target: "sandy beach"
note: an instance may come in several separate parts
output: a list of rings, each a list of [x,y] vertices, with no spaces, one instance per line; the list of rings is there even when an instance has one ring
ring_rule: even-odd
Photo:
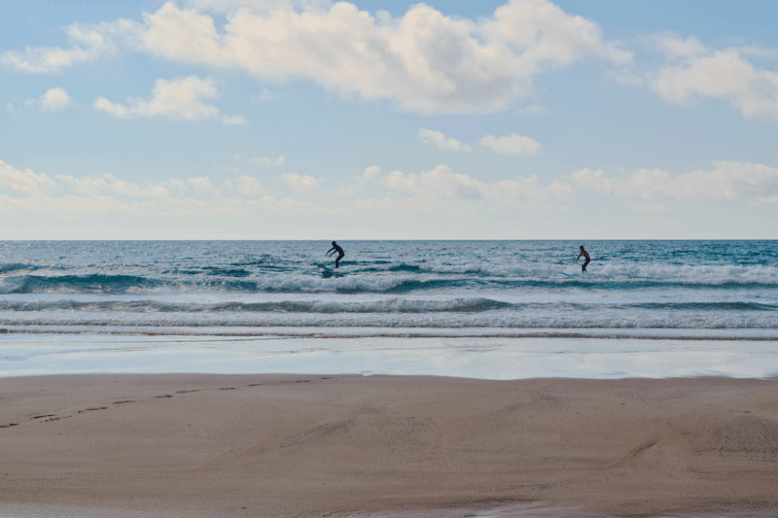
[[[566,508],[568,512],[623,516],[669,515],[778,508],[778,381],[719,378],[597,380],[549,379],[502,381],[407,376],[235,375],[160,374],[20,377],[0,379],[0,512],[42,516],[65,510],[75,516],[275,516],[374,515],[445,512],[448,517],[467,510]]]

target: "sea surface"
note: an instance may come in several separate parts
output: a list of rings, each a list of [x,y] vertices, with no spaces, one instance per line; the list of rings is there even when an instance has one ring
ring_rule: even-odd
[[[469,374],[479,377],[526,377],[534,374],[601,376],[713,374],[773,376],[778,343],[778,241],[341,241],[346,256],[335,270],[328,241],[1,241],[0,248],[0,375],[107,370],[174,370],[339,369],[368,373]],[[575,354],[603,358],[599,366],[583,370]],[[587,272],[582,272],[578,247],[583,244],[592,257]],[[529,367],[505,371],[504,362],[516,363],[518,354],[536,355],[518,362]],[[698,370],[687,371],[661,363],[670,358],[672,364],[691,362]],[[560,368],[536,367],[539,356],[556,361]],[[114,365],[110,359],[121,357],[128,361]],[[452,369],[452,357],[464,365]],[[305,354],[319,356],[305,364]]]

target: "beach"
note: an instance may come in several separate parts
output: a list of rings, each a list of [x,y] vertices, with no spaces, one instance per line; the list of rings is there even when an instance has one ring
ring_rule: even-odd
[[[753,512],[778,507],[778,380],[711,377],[671,379],[530,379],[509,381],[419,376],[298,375],[108,374],[1,378],[0,467],[0,509],[8,515],[137,516],[353,516],[446,515],[492,516],[513,505],[518,516],[565,508],[565,516],[662,516],[688,513]]]
[[[532,0],[453,1],[295,0],[0,1],[0,513],[0,518],[778,518],[778,59],[778,2],[643,2]]]
[[[0,251],[0,518],[315,517],[373,518],[672,517],[738,518],[774,515],[778,505],[778,351],[776,241],[605,241],[588,243],[593,256],[584,276],[575,260],[579,244],[565,241],[340,241],[347,253],[336,272],[318,267],[330,243],[222,241],[4,242]]]

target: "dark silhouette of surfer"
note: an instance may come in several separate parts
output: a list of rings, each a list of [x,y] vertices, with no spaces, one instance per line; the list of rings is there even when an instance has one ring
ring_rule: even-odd
[[[338,254],[335,260],[335,268],[339,268],[339,261],[343,258],[345,254],[342,248],[334,241],[332,243],[332,248],[328,251],[326,255],[330,256],[337,252]]]
[[[580,252],[578,258],[577,256],[576,263],[580,258],[582,255],[585,259],[585,260],[582,266],[582,272],[587,272],[586,268],[590,261],[590,256],[588,252],[584,250],[584,248],[582,244],[579,248],[580,248]]]

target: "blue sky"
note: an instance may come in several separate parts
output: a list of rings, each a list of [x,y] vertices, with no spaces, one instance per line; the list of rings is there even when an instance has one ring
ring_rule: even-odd
[[[4,239],[656,239],[778,238],[778,35],[774,29],[778,6],[770,3],[516,0],[414,4],[371,0],[335,3],[317,0],[9,1],[0,5],[0,236]]]

